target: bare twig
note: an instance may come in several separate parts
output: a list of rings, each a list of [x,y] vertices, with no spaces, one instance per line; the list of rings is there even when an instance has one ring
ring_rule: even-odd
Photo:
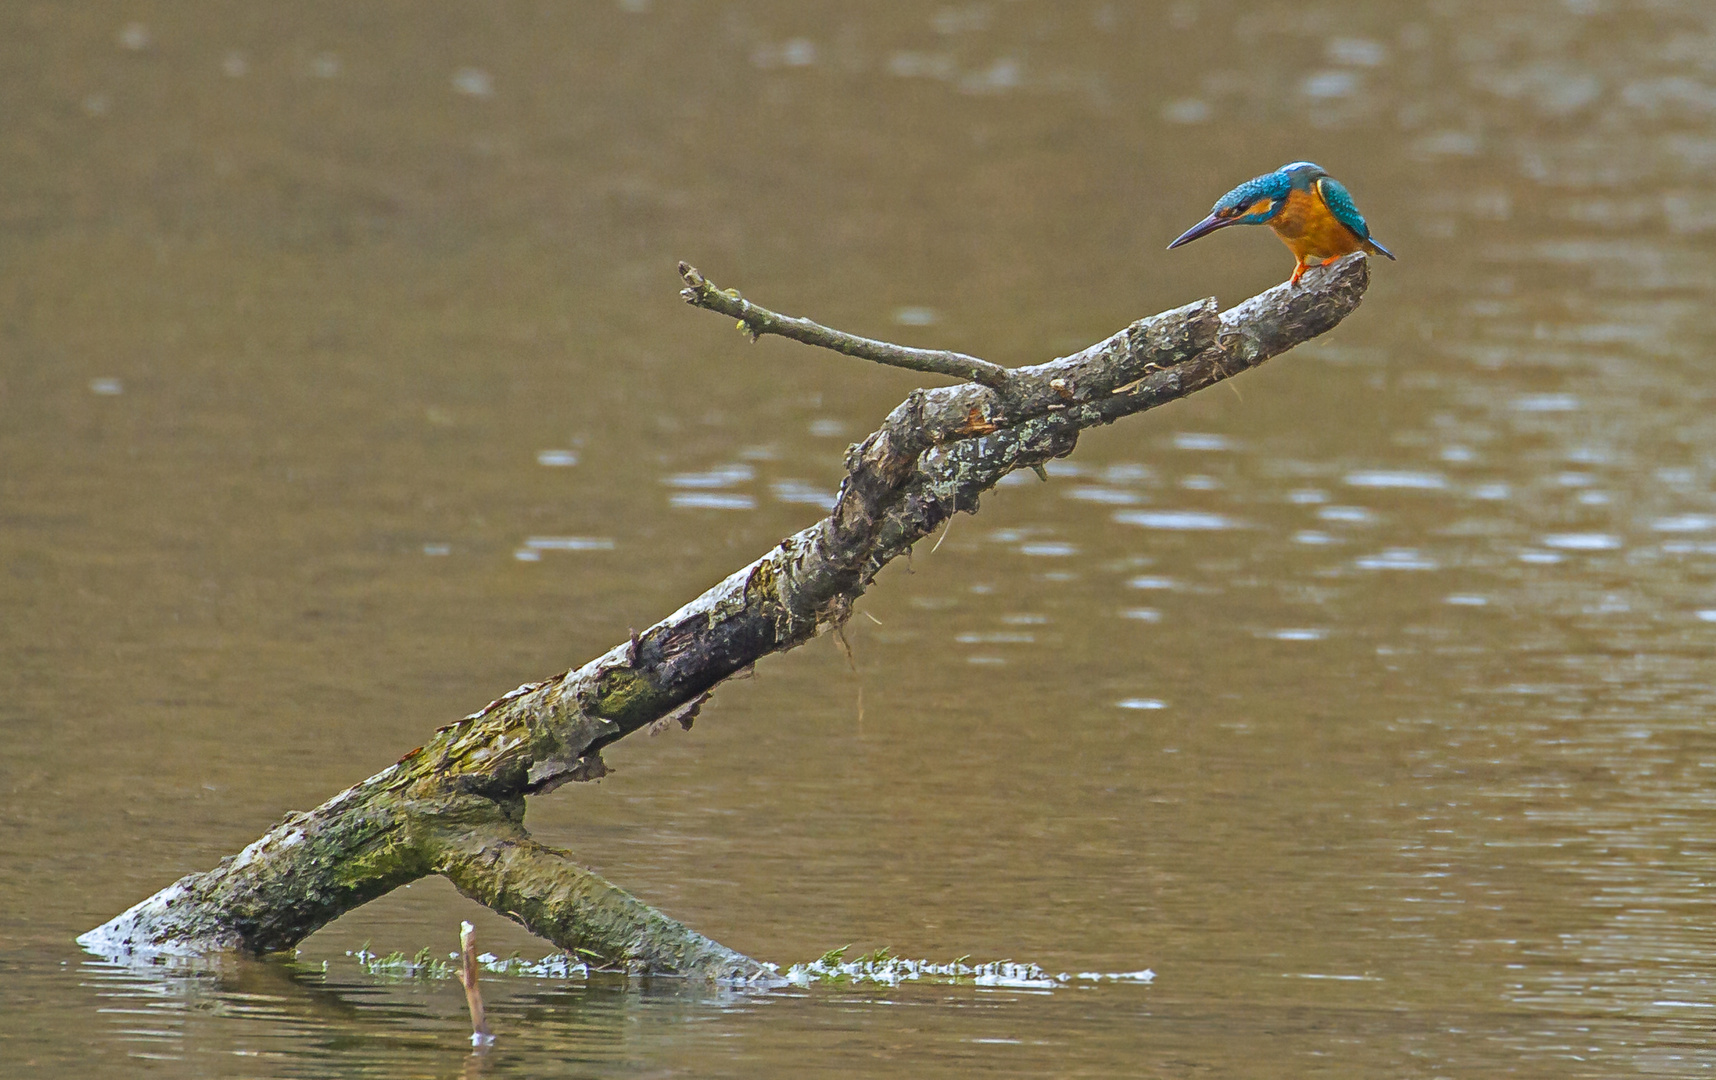
[[[474,1047],[485,1047],[495,1042],[487,1024],[485,1007],[478,982],[479,968],[474,939],[474,926],[467,921],[461,923],[461,956],[460,977],[464,990],[471,1018],[473,1033],[470,1040]]]
[[[753,341],[765,334],[773,334],[866,360],[925,373],[937,374],[997,388],[1007,385],[1008,368],[961,353],[908,347],[834,330],[807,319],[778,314],[744,299],[736,290],[720,290],[686,262],[681,262],[678,270],[688,286],[680,293],[688,303],[737,319]]]

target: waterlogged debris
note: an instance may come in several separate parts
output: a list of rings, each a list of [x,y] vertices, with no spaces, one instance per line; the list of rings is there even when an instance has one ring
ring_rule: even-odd
[[[576,451],[567,449],[546,449],[538,452],[536,459],[539,465],[547,467],[570,467],[578,464],[579,458]]]
[[[1285,628],[1270,632],[1267,636],[1276,640],[1287,641],[1318,641],[1327,638],[1327,630],[1315,628]]]
[[[367,942],[357,950],[345,953],[370,975],[391,980],[435,980],[458,979],[460,969],[460,952],[450,952],[443,958],[426,947],[410,958],[398,951],[384,956],[372,952]],[[586,978],[591,968],[562,953],[552,954],[536,961],[525,960],[516,954],[504,959],[483,952],[476,960],[483,970],[491,974],[542,979]]]
[[[1059,989],[1075,982],[1122,982],[1147,985],[1156,977],[1150,969],[1118,973],[1081,972],[1077,974],[1051,973],[1037,965],[1006,960],[971,965],[963,958],[945,963],[894,957],[886,948],[847,962],[844,949],[834,950],[815,961],[793,965],[783,976],[789,985],[808,986],[818,982],[859,984],[866,983],[895,986],[908,982],[1002,988]]]
[[[1116,702],[1116,707],[1132,710],[1157,710],[1167,708],[1166,702],[1158,699],[1142,698],[1127,698]]]
[[[1128,581],[1128,586],[1135,589],[1152,590],[1170,590],[1176,588],[1176,583],[1172,578],[1157,576],[1137,576]]]
[[[1487,597],[1477,594],[1452,594],[1445,598],[1445,603],[1456,606],[1487,606],[1489,602]]]

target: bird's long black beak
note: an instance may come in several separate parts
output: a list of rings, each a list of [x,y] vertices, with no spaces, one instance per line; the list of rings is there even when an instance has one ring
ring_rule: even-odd
[[[1240,221],[1238,217],[1222,218],[1213,213],[1182,234],[1168,246],[1170,250],[1186,244],[1224,227],[1234,224]]]

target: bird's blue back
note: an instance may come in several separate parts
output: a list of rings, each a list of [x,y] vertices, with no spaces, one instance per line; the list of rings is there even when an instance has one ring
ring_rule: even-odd
[[[1352,231],[1361,239],[1370,239],[1370,231],[1364,218],[1357,208],[1348,190],[1332,177],[1324,176],[1317,181],[1318,190],[1325,204],[1335,218]]]

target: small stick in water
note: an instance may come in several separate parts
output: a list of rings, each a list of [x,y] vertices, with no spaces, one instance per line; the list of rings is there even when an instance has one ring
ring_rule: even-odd
[[[494,1037],[488,1029],[484,1004],[478,983],[478,964],[474,940],[474,926],[467,921],[461,923],[461,960],[460,977],[464,989],[473,1027],[471,1042],[473,1046],[484,1047],[494,1043]]]

